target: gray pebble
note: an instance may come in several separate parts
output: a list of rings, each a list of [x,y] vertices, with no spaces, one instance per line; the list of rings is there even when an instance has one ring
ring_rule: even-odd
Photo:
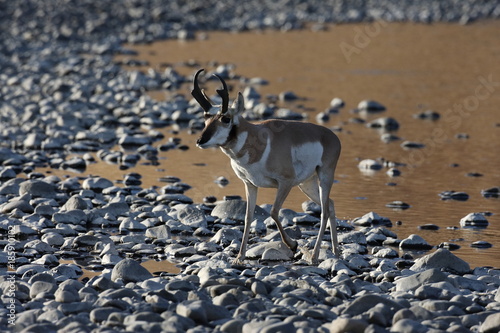
[[[54,185],[43,181],[37,180],[29,180],[24,182],[19,185],[19,195],[29,194],[33,197],[52,198],[56,198],[56,189]]]
[[[38,297],[44,298],[46,297],[50,297],[53,295],[57,288],[55,281],[51,283],[52,282],[42,281],[34,281],[30,288],[30,298],[34,299]]]
[[[415,290],[423,284],[436,282],[449,281],[446,275],[438,269],[429,269],[422,272],[398,279],[396,282],[396,291],[411,291]]]
[[[112,271],[111,276],[111,281],[116,281],[119,279],[125,282],[136,282],[143,281],[152,277],[152,274],[146,269],[142,266],[136,261],[131,259],[124,259],[115,265]]]
[[[384,130],[387,131],[395,131],[399,129],[399,124],[396,119],[395,119],[391,117],[381,117],[383,118],[378,118],[366,124],[367,127]]]
[[[402,249],[411,249],[428,250],[432,248],[432,246],[425,241],[421,236],[414,234],[412,234],[405,239],[400,242],[399,247]]]
[[[361,112],[373,113],[385,111],[386,107],[380,103],[372,100],[364,100],[358,103],[357,110]]]

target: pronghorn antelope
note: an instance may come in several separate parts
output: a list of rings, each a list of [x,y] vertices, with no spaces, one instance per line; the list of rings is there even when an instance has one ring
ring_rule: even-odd
[[[321,223],[319,232],[310,261],[317,264],[321,242],[329,220],[333,251],[335,255],[339,256],[334,203],[329,197],[334,178],[334,174],[342,146],[337,136],[331,131],[323,126],[295,121],[269,120],[254,124],[248,122],[241,115],[244,110],[244,98],[241,93],[229,108],[229,93],[225,81],[217,75],[224,88],[216,90],[222,101],[221,105],[215,107],[198,84],[198,76],[204,69],[200,69],[195,75],[192,95],[204,110],[205,126],[197,142],[199,148],[219,147],[231,160],[231,166],[238,177],[244,182],[247,200],[243,237],[240,250],[236,259],[237,263],[245,259],[250,227],[255,209],[258,187],[277,188],[277,194],[270,214],[277,225],[283,242],[292,250],[296,250],[298,243],[285,232],[279,220],[279,212],[292,187],[297,186],[312,200],[321,205]]]

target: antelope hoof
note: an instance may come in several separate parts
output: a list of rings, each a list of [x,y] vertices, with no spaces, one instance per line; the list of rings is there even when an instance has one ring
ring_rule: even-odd
[[[298,246],[298,242],[292,239],[290,241],[285,243],[294,253],[297,250]]]
[[[239,265],[237,266],[243,265],[243,261],[244,261],[246,257],[243,255],[239,254],[233,261],[233,265]]]
[[[313,251],[306,249],[308,248],[302,247],[301,246],[300,251],[302,254],[303,259],[309,263],[311,265],[317,265],[319,262],[318,258],[314,258]]]

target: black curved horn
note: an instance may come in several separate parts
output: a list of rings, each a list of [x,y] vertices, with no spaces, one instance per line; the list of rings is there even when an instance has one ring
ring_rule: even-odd
[[[193,89],[191,92],[192,95],[200,105],[203,109],[206,112],[210,112],[208,111],[212,108],[212,104],[210,102],[203,93],[198,84],[198,77],[200,73],[204,71],[204,69],[201,69],[196,72],[194,79],[193,85],[194,85]]]
[[[215,74],[214,74],[221,82],[223,86],[223,89],[217,89],[216,91],[218,94],[222,99],[221,109],[220,113],[223,114],[224,114],[228,111],[229,97],[229,92],[227,86],[225,82],[219,75]]]

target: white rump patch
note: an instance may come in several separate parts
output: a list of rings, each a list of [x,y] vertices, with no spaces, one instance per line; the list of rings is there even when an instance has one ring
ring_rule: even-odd
[[[302,181],[310,177],[315,171],[316,167],[322,165],[323,146],[318,142],[309,142],[298,146],[292,147],[291,153],[292,155],[292,161],[297,180]]]

